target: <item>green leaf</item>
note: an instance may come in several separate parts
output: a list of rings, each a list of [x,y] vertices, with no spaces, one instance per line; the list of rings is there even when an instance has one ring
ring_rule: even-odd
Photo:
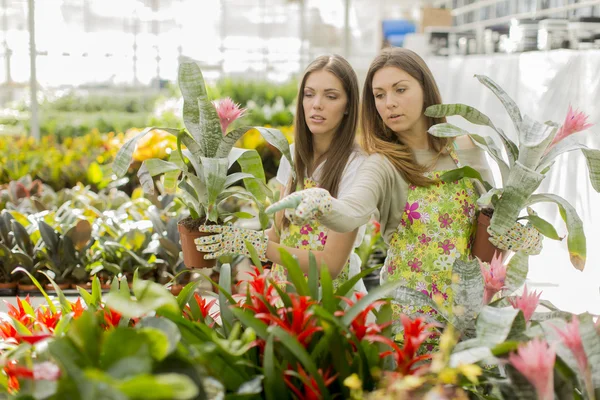
[[[398,281],[394,282],[387,282],[371,291],[357,302],[345,312],[342,318],[342,324],[345,326],[349,326],[356,316],[357,316],[369,305],[375,301],[379,300],[395,291],[396,290],[401,289],[402,281]]]
[[[227,176],[224,187],[228,188],[234,184],[235,183],[245,178],[253,178],[253,175],[246,173],[240,172],[236,172],[238,173],[234,173]]]
[[[508,264],[506,274],[505,285],[510,293],[515,291],[522,286],[526,279],[528,272],[529,267],[528,266],[529,256],[521,252],[516,252],[510,260]]]
[[[520,111],[517,105],[507,93],[491,79],[484,75],[474,75],[478,80],[492,91],[502,103],[512,120],[515,128],[515,132],[519,132],[519,129],[522,119]]]
[[[288,277],[294,286],[298,294],[302,296],[309,296],[310,294],[308,284],[304,275],[304,274],[299,265],[298,259],[285,250],[284,248],[280,247],[279,250],[281,257],[283,266],[287,269]]]
[[[520,125],[519,138],[521,145],[519,157],[519,162],[526,167],[537,170],[540,162],[557,129],[556,125],[544,124],[535,121],[526,115]]]
[[[281,328],[277,326],[270,326],[269,330],[281,343],[284,346],[291,352],[302,365],[308,374],[310,376],[314,379],[318,386],[321,395],[323,399],[329,399],[330,396],[322,376],[319,372],[315,363],[311,358],[309,354],[299,342],[297,339]]]
[[[309,260],[308,281],[307,279],[310,297],[316,300],[320,299],[319,298],[319,269],[317,266],[317,260],[312,251],[309,251]],[[322,264],[321,268],[327,268],[326,265]]]
[[[235,307],[231,309],[232,314],[245,326],[253,329],[260,338],[267,340],[269,336],[268,330],[268,325],[256,318],[254,316],[251,312],[239,307]]]
[[[265,379],[264,386],[266,398],[268,400],[279,400],[281,395],[287,392],[283,379],[283,374],[279,367],[274,354],[274,340],[272,335],[269,335],[266,342],[265,351],[263,357],[263,366]]]
[[[343,297],[347,295],[354,287],[358,282],[360,280],[366,276],[379,269],[380,269],[380,266],[376,266],[374,267],[362,269],[360,273],[354,275],[341,285],[340,285],[335,293],[335,297]],[[332,310],[327,310],[330,311]]]
[[[61,289],[60,289],[56,283],[49,275],[42,271],[39,272],[44,275],[48,279],[50,283],[53,287],[56,293],[58,298],[61,305],[61,310],[63,315],[65,315],[71,312],[72,308],[71,304],[66,298],[64,294]]]
[[[476,326],[477,338],[478,342],[485,346],[492,347],[502,343],[513,336],[525,331],[526,323],[523,314],[520,310],[514,309],[511,307],[499,308],[484,306],[477,319]]]
[[[561,197],[551,194],[535,194],[530,197],[527,206],[541,202],[553,202],[558,206],[561,217],[565,221],[568,232],[567,243],[572,265],[580,271],[584,269],[586,258],[586,240],[582,222],[575,209],[571,204]]]
[[[465,135],[469,135],[469,132],[459,127],[449,123],[440,123],[431,126],[428,131],[432,135],[437,137],[448,138],[452,138],[461,136]]]
[[[407,287],[401,286],[394,290],[392,298],[394,303],[402,305],[419,307],[428,306],[437,311],[439,315],[451,324],[455,323],[454,319],[449,316],[447,312],[439,307],[430,297],[419,291]]]
[[[597,329],[594,325],[593,317],[589,314],[586,313],[579,316],[579,330],[584,349],[588,360],[588,364],[591,368],[593,385],[596,390],[600,389],[600,336],[597,331]]]
[[[196,280],[185,285],[185,286],[177,296],[177,301],[181,310],[184,310],[185,307],[190,301],[193,296],[196,289],[202,281],[200,280]]]
[[[198,394],[198,388],[192,379],[186,375],[169,373],[170,374],[139,375],[118,384],[117,388],[126,395],[130,399],[149,400],[154,399],[161,400],[165,399],[180,400],[186,400],[195,398]]]
[[[259,154],[256,150],[250,150],[244,149],[241,153],[234,156],[243,173],[249,174],[252,176],[244,178],[244,184],[247,190],[255,196],[260,202],[264,202],[267,197],[271,199],[273,194],[266,184],[266,178],[261,158]],[[241,152],[240,149],[234,149],[236,154]]]
[[[452,182],[457,181],[466,177],[467,178],[475,179],[481,182],[487,191],[493,190],[492,186],[488,182],[484,181],[480,173],[476,170],[469,166],[465,166],[447,172],[443,174],[440,178],[441,181],[448,182]]]
[[[35,277],[22,267],[16,267],[12,272],[13,275],[16,272],[24,272],[30,278],[33,283],[43,295],[52,314],[54,314],[58,311],[50,298],[45,291],[42,286],[37,280]]]
[[[254,266],[256,266],[262,274],[263,270],[262,263],[256,250],[249,240],[244,240],[244,244],[250,255],[251,260]]]
[[[24,226],[16,220],[12,220],[11,223],[13,234],[18,247],[27,255],[33,255],[33,244],[29,235],[29,234]]]
[[[181,334],[176,324],[173,322],[165,318],[151,317],[144,317],[136,326],[137,329],[144,328],[150,328],[162,332],[166,338],[167,348],[166,346],[166,351],[162,357],[158,358],[154,354],[154,358],[161,360],[175,351],[181,339]]]
[[[594,189],[598,192],[600,192],[600,150],[590,149],[582,149],[583,153],[586,158],[586,161],[588,166],[590,181]]]
[[[147,281],[134,279],[133,284],[133,290],[136,298],[127,298],[119,293],[108,293],[105,297],[105,301],[107,305],[127,318],[136,318],[144,316],[153,311],[161,313],[181,313],[179,306],[174,296],[168,290],[158,283]]]
[[[242,136],[248,132],[253,128],[249,126],[244,126],[233,130],[227,133],[222,139],[218,147],[215,157],[228,157],[234,145]]]
[[[461,307],[464,311],[460,316],[455,312],[457,316],[458,328],[464,330],[470,327],[476,318],[483,306],[484,288],[484,281],[479,264],[479,260],[464,261],[460,259],[456,259],[454,263],[452,273],[458,277],[458,280],[453,282],[451,286],[454,294],[453,304]]]
[[[42,238],[46,246],[52,254],[56,254],[58,250],[59,238],[58,234],[56,232],[52,227],[42,220],[41,219],[38,223],[39,230]]]
[[[254,129],[258,130],[265,140],[279,150],[282,154],[289,162],[291,166],[292,175],[295,179],[294,163],[291,155],[290,148],[289,144],[286,138],[280,130],[274,128],[254,127]]]
[[[538,173],[517,161],[512,168],[501,197],[498,202],[491,220],[489,229],[499,236],[504,234],[513,227],[521,211],[527,204],[533,192],[538,188],[545,176]]]
[[[219,293],[219,298],[220,314],[225,334],[228,335],[233,325],[233,314],[230,305],[236,305],[236,303],[230,303],[230,297],[225,296],[224,289],[228,294],[231,290],[231,265],[227,263],[220,266],[219,286],[220,284]]]
[[[482,136],[475,134],[471,134],[469,135],[475,144],[477,146],[487,152],[496,162],[500,170],[503,183],[507,181],[509,174],[509,168],[507,164],[503,158],[502,153],[500,149],[496,144],[492,138],[488,136]]]
[[[209,209],[213,208],[214,214],[209,214],[209,219],[214,222],[218,222],[218,216],[215,203],[220,193],[223,191],[226,179],[228,166],[228,160],[225,158],[210,158],[202,157],[202,164],[204,168],[204,176],[208,193],[207,201]]]
[[[531,222],[532,226],[545,236],[551,239],[560,241],[564,239],[559,236],[555,228],[547,221],[538,216],[534,215],[528,215],[530,216],[525,216],[518,218],[527,220]]]
[[[332,313],[336,310],[337,306],[337,302],[333,290],[333,282],[329,270],[326,268],[320,268],[321,296],[321,304],[324,308],[324,309],[330,313]],[[338,293],[343,289],[343,284],[338,291]],[[345,295],[349,289],[342,295]]]
[[[173,187],[173,177],[178,178],[180,171],[180,167],[173,163],[159,159],[148,159],[143,161],[137,175],[141,185],[145,193],[154,194],[154,184],[153,177],[159,175],[177,171],[177,175],[171,175],[169,185]]]
[[[112,377],[116,379],[126,379],[133,375],[148,373],[152,372],[152,360],[150,352],[150,344],[147,338],[137,330],[131,329],[124,327],[117,327],[106,332],[102,346],[102,350],[100,354],[100,365],[102,369],[107,370]],[[135,359],[135,363],[130,362]]]

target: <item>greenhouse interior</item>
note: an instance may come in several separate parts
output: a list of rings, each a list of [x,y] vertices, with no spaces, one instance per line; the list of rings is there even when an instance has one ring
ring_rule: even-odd
[[[0,399],[355,399],[600,400],[600,0],[0,0],[0,298]]]

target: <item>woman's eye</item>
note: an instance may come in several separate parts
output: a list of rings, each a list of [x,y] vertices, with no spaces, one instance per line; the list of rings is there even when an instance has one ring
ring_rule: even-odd
[[[312,94],[310,93],[306,93],[305,92],[304,97],[310,97],[308,98],[312,97]]]
[[[327,97],[331,100],[335,100],[338,98],[335,96],[329,96]]]
[[[404,88],[398,88],[397,91],[399,93],[403,93],[407,90]]]
[[[376,99],[380,99],[383,98],[383,94],[376,94],[375,97]]]

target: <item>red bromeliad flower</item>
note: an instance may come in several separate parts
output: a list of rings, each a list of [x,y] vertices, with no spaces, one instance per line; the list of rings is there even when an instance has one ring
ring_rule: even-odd
[[[30,299],[28,294],[25,299],[26,300],[22,300],[17,296],[16,298],[18,309],[11,304],[5,301],[8,309],[8,315],[21,323],[26,327],[31,328],[33,324],[34,320],[34,316],[27,313],[24,308],[23,304],[26,303],[30,306],[28,308],[32,309]]]
[[[85,309],[85,308],[81,302],[81,298],[78,298],[76,302],[71,304],[73,314],[74,312],[73,319],[76,319],[80,317]]]
[[[298,364],[296,372],[302,377],[301,381],[302,381],[301,389],[292,383],[289,377],[294,375],[287,371],[294,371],[289,368],[284,374],[284,380],[286,384],[292,391],[296,395],[299,400],[318,400],[322,398],[322,394],[314,377],[308,375],[304,370],[300,364]],[[337,374],[331,376],[331,368],[329,368],[324,374],[321,369],[318,370],[322,377],[325,383],[325,386],[328,386],[336,380]]]
[[[206,321],[206,318],[210,316],[214,320],[219,314],[219,312],[214,312],[212,315],[210,312],[211,309],[217,301],[216,298],[209,301],[201,296],[197,293],[195,293],[194,298],[202,316],[202,321]],[[192,317],[192,312],[190,306],[186,304],[186,312],[185,314],[191,321]]]
[[[122,317],[121,314],[107,307],[103,306],[100,311],[103,315],[103,322],[101,322],[105,329],[107,330],[118,326]]]
[[[17,335],[19,340],[19,342],[26,342],[30,344],[31,345],[33,345],[37,343],[53,336],[52,334],[48,333],[39,333],[41,334],[29,335]]]
[[[18,366],[16,361],[10,360],[4,368],[6,375],[7,373],[9,390],[10,393],[16,393],[20,388],[18,378],[26,379],[54,381],[59,379],[61,372],[58,366],[50,362],[44,362],[34,365],[32,370],[25,367]]]
[[[577,110],[573,111],[572,107],[570,104],[569,107],[568,112],[563,124],[558,131],[549,147],[549,149],[567,137],[573,134],[590,128],[593,124],[587,123],[588,116],[584,113]]]
[[[256,314],[255,317],[271,325],[277,325],[293,336],[306,348],[309,344],[312,337],[315,333],[323,329],[317,325],[317,320],[310,308],[317,302],[306,296],[300,296],[291,292],[290,297],[292,306],[287,308],[283,307],[277,309],[277,316],[269,312]]]
[[[10,342],[16,344],[20,342],[18,333],[10,321],[1,321],[0,324],[0,335],[5,341]]]
[[[541,294],[536,291],[528,291],[527,285],[524,285],[523,292],[521,296],[516,296],[513,298],[509,298],[508,300],[514,309],[518,309],[522,311],[527,323],[533,315],[538,305]]]
[[[247,283],[248,287],[248,294],[244,298],[241,307],[251,311],[256,315],[254,316],[261,315],[271,314],[274,306],[279,300],[279,297],[274,286],[269,281],[269,270],[265,268],[262,274],[257,267],[253,267],[255,271],[247,273],[251,276],[251,279],[241,281],[237,284]],[[265,319],[263,322],[268,323]]]
[[[61,317],[61,312],[57,311],[56,313],[52,313],[50,309],[45,307],[40,307],[37,311],[36,319],[36,323],[41,324],[45,327],[52,332],[55,328],[57,324]]]
[[[418,356],[418,351],[425,340],[431,336],[429,329],[435,326],[435,324],[427,324],[420,318],[412,320],[405,315],[401,313],[401,319],[404,329],[404,341],[402,349],[392,340],[382,335],[368,335],[364,337],[367,341],[385,343],[394,350],[381,353],[380,357],[384,357],[390,355],[394,357],[397,367],[397,371],[403,375],[411,375],[419,373],[428,366],[424,365],[415,368],[416,364],[431,358],[431,354],[427,354]]]
[[[392,324],[391,321],[385,324],[380,325],[374,322],[367,325],[367,318],[370,312],[387,301],[379,300],[370,304],[355,317],[351,323],[350,328],[351,332],[357,337],[360,342],[366,335],[380,334],[388,325]],[[365,293],[355,292],[356,302],[366,295]],[[347,303],[351,307],[356,303],[349,298],[342,298],[343,301]],[[343,316],[345,312],[340,310],[334,313],[335,316]]]

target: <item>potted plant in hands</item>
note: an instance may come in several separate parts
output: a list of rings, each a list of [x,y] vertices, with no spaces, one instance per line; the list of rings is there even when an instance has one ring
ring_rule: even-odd
[[[255,150],[240,149],[232,147],[242,135],[252,129],[258,130],[266,140],[277,148],[291,161],[289,146],[285,137],[278,129],[245,126],[228,131],[228,126],[243,114],[243,110],[229,99],[222,100],[215,104],[208,97],[201,70],[194,60],[183,58],[179,64],[178,78],[183,100],[183,119],[186,129],[176,129],[148,127],[125,143],[114,158],[113,169],[118,176],[124,176],[130,166],[137,141],[153,129],[161,129],[177,137],[177,149],[171,152],[168,161],[155,158],[145,160],[139,168],[138,175],[144,192],[153,193],[154,189],[153,177],[162,175],[165,191],[179,195],[188,208],[191,216],[180,221],[178,225],[185,265],[189,268],[205,268],[214,266],[215,260],[204,260],[204,254],[197,251],[194,239],[205,234],[198,231],[199,226],[207,224],[221,224],[233,218],[244,218],[245,214],[226,212],[219,206],[230,197],[238,197],[255,203],[259,211],[261,226],[266,227],[268,219],[264,211],[264,201],[273,195],[267,186],[261,159]],[[237,160],[242,172],[227,174],[229,168]],[[246,189],[232,189],[232,185],[240,180],[244,181]]]
[[[454,125],[447,123],[432,126],[428,132],[437,137],[453,137],[469,135],[478,146],[487,151],[499,166],[503,184],[501,188],[494,188],[484,181],[487,191],[479,200],[480,211],[479,222],[485,227],[488,218],[487,231],[478,229],[477,237],[483,235],[484,241],[474,245],[473,254],[478,255],[478,245],[482,244],[490,247],[487,239],[499,249],[505,251],[523,251],[529,254],[538,254],[541,249],[541,234],[554,240],[562,240],[552,225],[535,214],[528,206],[542,202],[552,202],[557,205],[568,230],[568,248],[573,266],[580,270],[584,269],[586,257],[586,241],[581,220],[574,207],[563,198],[553,194],[534,194],[554,163],[557,156],[566,152],[581,149],[587,161],[590,180],[594,189],[600,192],[600,150],[591,149],[579,142],[579,137],[570,135],[590,127],[583,113],[575,112],[570,108],[562,127],[551,121],[540,123],[521,113],[515,102],[494,82],[486,76],[476,75],[477,79],[492,91],[501,101],[511,118],[517,132],[518,144],[514,142],[484,114],[472,107],[462,104],[446,104],[430,106],[425,112],[427,116],[435,118],[458,115],[472,123],[492,127],[503,145],[508,159],[503,158],[502,152],[491,137],[472,134]],[[482,180],[478,172],[468,166],[447,173],[442,179],[451,180],[466,177]],[[482,257],[482,261],[490,262],[494,251],[491,249]],[[519,216],[525,208],[529,215]],[[521,224],[522,219],[528,221],[527,226]]]

